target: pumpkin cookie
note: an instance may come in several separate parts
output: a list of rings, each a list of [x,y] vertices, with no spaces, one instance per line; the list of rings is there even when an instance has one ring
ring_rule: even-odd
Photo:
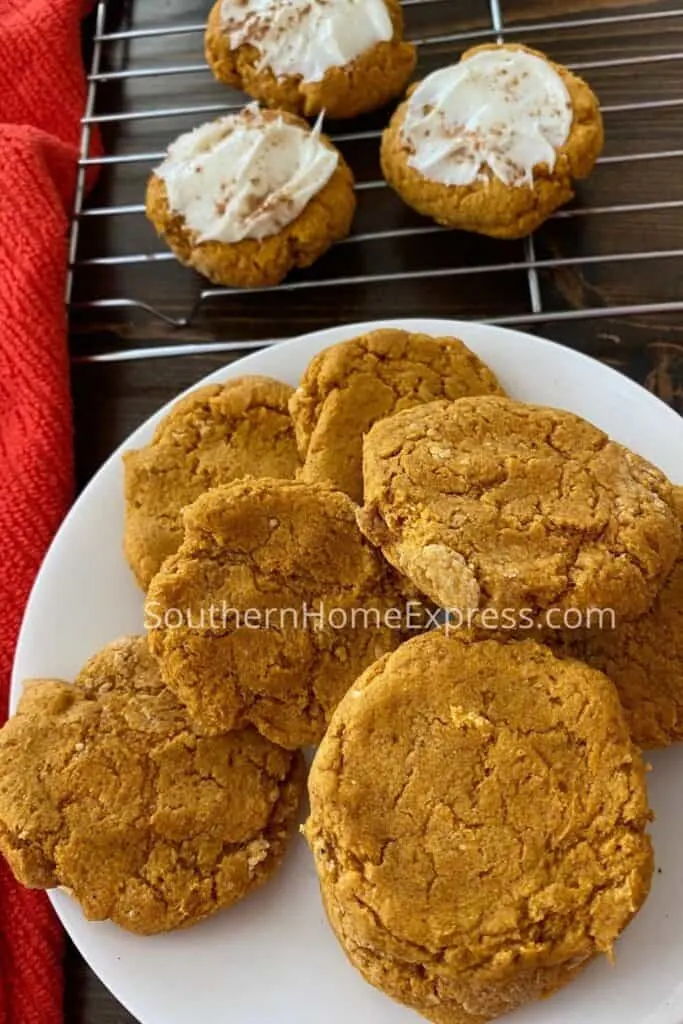
[[[649,613],[634,621],[617,624],[615,629],[591,630],[583,634],[567,633],[559,640],[550,640],[552,646],[583,660],[607,674],[615,684],[621,700],[634,742],[642,748],[665,747],[683,740],[683,557],[679,558]],[[678,515],[683,523],[683,487],[673,488]]]
[[[74,684],[45,680],[28,683],[16,716],[0,731],[0,849],[20,883],[33,888],[64,887],[76,898],[89,920],[110,919],[131,932],[150,934],[186,927],[230,905],[270,878],[284,855],[297,814],[305,778],[303,756],[279,749],[251,728],[221,736],[205,737],[189,722],[186,711],[162,684],[144,638],[132,637],[110,644],[87,664]]]
[[[458,338],[439,338],[384,328],[325,349],[312,360],[289,404],[303,465],[302,476],[307,481],[325,483],[346,493],[357,502],[362,501],[362,437],[374,423],[396,411],[440,398],[456,399],[466,395],[503,393],[494,375]]]
[[[245,376],[195,390],[177,403],[157,427],[152,442],[144,448],[124,453],[126,513],[124,544],[125,554],[141,587],[145,589],[166,558],[176,551],[182,539],[181,510],[210,488],[248,475],[293,478],[298,465],[294,433],[286,405],[293,390],[283,383],[265,377]]]
[[[184,511],[185,538],[177,554],[167,561],[151,585],[146,606],[151,649],[159,660],[163,679],[187,707],[194,720],[206,730],[221,732],[250,722],[270,739],[290,749],[318,742],[336,705],[360,671],[405,639],[409,613],[415,612],[414,630],[420,621],[418,604],[405,607],[411,591],[359,532],[354,519],[355,506],[345,494],[301,482],[250,480],[211,490]]]
[[[501,618],[512,612],[539,622],[548,610],[611,608],[619,620],[635,618],[649,609],[680,551],[681,527],[673,505],[672,487],[663,474],[648,462],[608,438],[602,431],[574,414],[492,396],[433,403],[396,413],[372,427],[364,442],[365,509],[358,511],[361,529],[401,571],[435,602],[466,615],[490,608]]]
[[[323,111],[329,119],[348,118],[377,109],[402,92],[416,65],[416,48],[403,40],[403,18],[399,0],[217,0],[209,17],[205,42],[207,62],[218,80],[244,91],[269,106],[312,117]]]
[[[341,155],[316,126],[312,131],[307,123],[287,113],[260,110],[253,104],[239,113],[222,117],[178,138],[170,147],[165,161],[153,172],[147,187],[146,210],[149,219],[179,260],[220,285],[239,287],[264,287],[277,285],[292,269],[310,266],[335,242],[348,235],[356,206],[353,175]]]
[[[398,108],[382,138],[382,165],[385,178],[410,207],[444,225],[500,238],[519,238],[528,235],[575,194],[573,181],[588,177],[603,147],[603,124],[597,99],[585,82],[538,52],[516,44],[478,46],[465,52],[458,64],[435,71],[412,89],[409,99]]]
[[[305,832],[314,856],[329,920],[344,950],[368,981],[437,1024],[480,1024],[561,987],[598,953],[611,954],[614,942],[646,899],[653,869],[644,765],[630,738],[614,686],[603,674],[575,661],[564,661],[536,642],[473,641],[438,631],[416,638],[370,667],[342,700],[315,757],[309,779],[311,809]]]

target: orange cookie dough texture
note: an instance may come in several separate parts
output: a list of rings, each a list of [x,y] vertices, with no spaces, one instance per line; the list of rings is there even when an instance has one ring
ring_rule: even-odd
[[[163,678],[187,707],[194,720],[206,730],[220,732],[250,722],[270,739],[290,749],[319,742],[335,706],[357,676],[378,657],[396,648],[407,634],[401,628],[401,615],[410,593],[402,580],[361,535],[354,521],[355,506],[344,494],[301,482],[250,480],[218,488],[204,495],[184,512],[185,538],[177,554],[167,561],[150,586],[147,605],[150,646],[159,661]],[[176,609],[185,611],[179,620]]]
[[[325,349],[312,360],[289,404],[303,465],[302,478],[310,482],[321,482],[345,492],[356,502],[362,502],[362,437],[374,423],[394,412],[437,399],[456,399],[466,395],[503,393],[491,370],[456,338],[440,338],[384,328]]]
[[[649,613],[634,621],[617,624],[615,629],[594,629],[580,635],[569,633],[561,649],[605,672],[616,685],[634,741],[639,746],[646,749],[664,747],[683,740],[683,557],[680,556]],[[673,488],[679,517],[683,523],[683,487]]]
[[[219,81],[242,90],[265,105],[311,118],[322,112],[330,119],[347,119],[378,109],[402,93],[414,70],[417,58],[415,46],[403,40],[403,16],[399,0],[384,0],[394,27],[394,39],[376,44],[346,65],[330,67],[319,82],[304,81],[301,76],[276,76],[269,67],[263,67],[260,52],[254,44],[244,44],[232,50],[221,22],[221,0],[217,0],[210,13],[205,38],[205,55],[210,68]],[[312,0],[317,4],[325,0]]]
[[[293,389],[279,381],[259,376],[245,376],[230,380],[224,384],[208,385],[197,389],[176,403],[156,429],[152,442],[144,448],[124,453],[126,514],[124,544],[126,557],[141,587],[145,590],[165,559],[176,551],[182,540],[181,510],[210,488],[248,475],[293,478],[299,465],[294,434],[287,407]]]
[[[598,953],[612,954],[614,942],[645,901],[652,877],[652,850],[646,828],[650,818],[642,760],[630,738],[615,689],[604,675],[576,661],[563,661],[535,642],[472,641],[438,631],[416,638],[370,667],[341,702],[317,753],[309,777],[311,812],[304,831],[313,853],[329,920],[348,957],[369,982],[437,1024],[481,1024],[563,986]]]
[[[598,101],[588,84],[564,67],[551,61],[539,51],[515,44],[504,44],[506,50],[527,52],[545,60],[562,79],[569,93],[573,109],[571,132],[565,144],[559,148],[552,171],[545,163],[534,166],[532,185],[507,185],[492,173],[468,185],[448,185],[431,180],[409,164],[410,151],[402,134],[409,99],[399,106],[382,136],[381,161],[384,177],[405,203],[423,215],[446,227],[464,230],[503,239],[523,238],[532,233],[556,210],[574,197],[574,181],[588,178],[603,148],[604,140],[603,122]],[[478,53],[499,48],[488,44],[470,49],[461,56],[463,62]]]
[[[170,208],[166,183],[154,172],[149,179],[146,194],[146,216],[180,262],[194,269],[217,285],[241,288],[271,287],[281,283],[292,270],[310,267],[335,243],[349,235],[356,208],[354,177],[347,163],[326,136],[320,135],[321,139],[326,146],[338,153],[338,164],[330,179],[317,194],[313,196],[299,215],[276,233],[260,239],[246,238],[236,242],[198,241],[197,233],[186,225],[184,216]],[[308,124],[289,114],[278,111],[277,116],[309,130]],[[264,111],[264,119],[270,112]]]
[[[221,736],[205,737],[188,721],[187,712],[163,685],[144,638],[125,638],[106,647],[87,664],[74,684],[45,680],[28,683],[16,716],[0,731],[0,849],[20,883],[32,888],[64,887],[76,898],[89,920],[112,920],[127,930],[146,935],[188,926],[236,902],[270,878],[285,853],[297,815],[305,779],[303,756],[282,750],[249,728]]]
[[[491,396],[433,403],[400,412],[374,425],[364,441],[365,505],[357,517],[362,530],[393,564],[435,602],[469,616],[487,609],[484,628],[495,628],[507,615],[522,615],[542,623],[549,608],[554,616],[575,608],[582,614],[595,607],[613,609],[618,620],[636,618],[650,608],[681,549],[681,526],[675,510],[672,486],[660,471],[575,414]]]

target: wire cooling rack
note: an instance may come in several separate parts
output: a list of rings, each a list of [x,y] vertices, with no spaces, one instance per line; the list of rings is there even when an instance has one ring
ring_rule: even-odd
[[[683,147],[683,10],[669,2],[596,10],[594,4],[564,17],[526,18],[522,0],[511,0],[509,15],[505,0],[472,0],[458,5],[448,0],[403,0],[409,35],[418,44],[419,74],[455,60],[466,47],[485,41],[522,41],[544,50],[588,79],[601,96],[609,145],[592,178],[581,189],[577,202],[558,213],[537,235],[519,243],[503,243],[447,232],[409,212],[380,179],[377,151],[386,113],[328,129],[357,174],[360,214],[354,234],[310,270],[296,275],[275,289],[256,290],[284,294],[332,289],[332,303],[343,303],[344,288],[361,284],[367,291],[440,280],[444,289],[461,289],[463,314],[498,323],[517,324],[683,311]],[[227,316],[235,290],[211,287],[193,273],[178,266],[144,219],[144,182],[175,134],[242,105],[245,98],[212,82],[203,58],[204,11],[188,4],[172,17],[145,22],[151,5],[136,4],[145,14],[122,23],[115,0],[98,0],[71,237],[67,300],[74,310],[129,310],[178,328],[194,326],[208,304],[224,303]],[[468,298],[481,284],[487,295],[486,311],[468,308]],[[503,302],[509,278],[525,280],[521,298]],[[99,164],[101,181],[85,203],[87,174]],[[96,127],[105,137],[105,156],[93,151]],[[463,29],[459,11],[466,7],[472,15]],[[201,17],[182,19],[187,7]],[[127,230],[110,231],[113,222]]]

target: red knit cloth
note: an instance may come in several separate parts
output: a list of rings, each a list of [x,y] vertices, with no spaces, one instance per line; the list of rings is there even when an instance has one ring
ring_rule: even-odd
[[[64,306],[67,231],[75,178],[79,129],[85,94],[80,48],[80,19],[85,10],[83,0],[0,0],[0,536],[2,543],[0,581],[0,723],[6,718],[10,671],[17,633],[30,588],[46,549],[70,502],[72,487],[71,419]],[[27,890],[17,884],[0,857],[0,1024],[59,1024],[62,1017],[62,934],[44,893]]]

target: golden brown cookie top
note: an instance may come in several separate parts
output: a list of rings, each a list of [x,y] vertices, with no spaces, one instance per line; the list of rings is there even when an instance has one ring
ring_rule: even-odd
[[[345,492],[355,501],[362,502],[362,437],[374,423],[394,412],[440,398],[455,399],[468,395],[503,393],[493,372],[457,338],[438,337],[392,329],[380,329],[327,348],[313,358],[304,373],[300,384],[290,400],[290,410],[294,423],[299,451],[304,462],[302,476],[306,481],[325,483]]]
[[[164,705],[180,720],[186,720],[185,712],[174,697],[164,686],[155,660],[150,653],[144,637],[125,636],[111,642],[91,657],[81,669],[73,684],[90,696],[96,698],[104,697],[110,701],[120,701],[123,707],[133,697],[160,697],[159,706]]]
[[[672,571],[648,612],[637,620],[615,624],[615,629],[607,619],[601,629],[592,629],[587,633],[570,633],[560,639],[562,653],[570,653],[606,673],[616,685],[634,742],[643,749],[664,747],[683,740],[683,557],[679,556]],[[679,517],[683,523],[683,488],[674,486],[674,499]]]
[[[634,618],[648,610],[680,551],[681,527],[673,507],[672,487],[664,475],[642,458],[608,438],[601,430],[571,413],[496,397],[479,397],[434,403],[401,412],[374,425],[364,442],[365,507],[359,512],[359,523],[366,536],[381,547],[386,557],[434,601],[467,614],[486,608],[501,616],[508,610],[540,620],[548,610],[611,608],[619,619]]]
[[[311,811],[305,830],[315,857],[326,902],[341,912],[346,940],[410,974],[410,964],[420,963],[426,979],[467,977],[478,984],[515,977],[535,968],[579,962],[598,951],[607,952],[647,895],[652,868],[651,846],[645,831],[649,818],[643,762],[632,744],[613,685],[601,674],[576,661],[562,661],[536,642],[471,641],[438,630],[413,640],[369,668],[340,703],[313,763],[309,784]]]
[[[48,888],[60,885],[71,891],[90,920],[111,919],[130,931],[149,934],[189,925],[237,900],[270,876],[283,855],[299,802],[305,771],[300,756],[279,749],[250,728],[224,736],[204,737],[189,723],[186,711],[161,683],[144,637],[132,637],[111,644],[89,661],[73,685],[56,681],[33,681],[27,688],[14,718],[0,731],[0,848],[20,882],[31,887]]]
[[[165,558],[176,550],[182,538],[181,510],[210,488],[249,475],[293,477],[298,464],[294,433],[287,406],[292,390],[287,384],[261,376],[244,376],[219,384],[202,386],[178,401],[156,428],[152,442],[144,448],[124,453],[126,508],[125,551],[140,584],[145,589]]]
[[[208,492],[184,512],[185,534],[182,546],[151,583],[146,608],[151,648],[160,661],[162,676],[204,728],[221,731],[249,721],[270,738],[289,748],[318,742],[337,703],[354,678],[376,658],[397,646],[406,635],[406,604],[413,592],[357,530],[354,505],[345,494],[303,482],[265,480],[240,481]]]

